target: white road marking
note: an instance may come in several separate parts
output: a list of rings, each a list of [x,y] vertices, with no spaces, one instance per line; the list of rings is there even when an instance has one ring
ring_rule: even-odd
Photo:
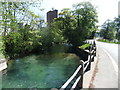
[[[115,61],[109,53],[104,49],[103,48],[104,51],[109,57],[112,62],[114,68],[117,75],[118,77],[118,66]]]

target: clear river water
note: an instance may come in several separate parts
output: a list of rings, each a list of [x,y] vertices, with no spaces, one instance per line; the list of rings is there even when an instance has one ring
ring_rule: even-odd
[[[53,50],[54,53],[49,54],[33,55],[27,56],[23,58],[18,59],[9,61],[8,63],[8,67],[7,71],[2,77],[2,88],[60,88],[72,74],[73,74],[77,67],[78,67],[80,58],[74,54],[70,53],[65,53],[65,49],[57,46]]]

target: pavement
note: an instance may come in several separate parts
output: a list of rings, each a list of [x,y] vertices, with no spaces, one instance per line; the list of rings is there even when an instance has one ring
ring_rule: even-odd
[[[117,90],[118,86],[118,63],[116,62],[118,62],[116,55],[117,57],[115,50],[116,52],[115,45],[109,44],[108,47],[109,49],[106,48],[107,46],[103,43],[101,43],[97,42],[97,55],[94,61],[93,63],[92,61],[91,70],[85,73],[84,75],[83,84],[83,88],[104,88],[108,89],[108,88],[114,89],[116,88]],[[110,50],[111,49],[112,49],[111,53]],[[102,47],[106,47],[104,48]],[[110,45],[112,46],[109,46]]]
[[[97,57],[99,56],[95,55],[98,56],[94,58],[94,62],[91,63],[91,70],[86,72],[84,75],[83,80],[83,88],[89,88],[91,82],[95,69],[96,66],[98,62]]]
[[[114,60],[117,65],[118,65],[118,56],[120,59],[120,55],[118,55],[118,47],[120,47],[120,44],[109,43],[99,42],[97,40],[97,46],[107,51]]]
[[[118,75],[114,69],[113,66],[112,61],[111,63],[109,56],[104,52],[105,51],[101,49],[97,50],[100,52],[98,52],[99,54],[98,61],[98,65],[97,63],[95,70],[97,71],[95,72],[94,73],[92,78],[94,79],[92,79],[89,87],[92,88],[118,88]]]

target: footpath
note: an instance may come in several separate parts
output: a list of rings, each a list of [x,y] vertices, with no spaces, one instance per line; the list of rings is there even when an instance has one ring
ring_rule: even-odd
[[[84,74],[83,84],[83,88],[89,88],[87,89],[91,88],[94,89],[101,88],[99,89],[103,88],[101,89],[105,88],[103,89],[107,88],[105,89],[119,90],[117,89],[118,87],[118,72],[117,74],[113,67],[113,65],[111,61],[109,56],[107,54],[102,48],[98,47],[97,48],[97,54],[95,58],[94,62],[92,62],[91,68],[92,69]]]

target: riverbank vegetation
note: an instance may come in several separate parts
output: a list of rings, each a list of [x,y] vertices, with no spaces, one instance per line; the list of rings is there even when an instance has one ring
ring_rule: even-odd
[[[120,42],[116,41],[112,41],[104,39],[98,39],[97,41],[105,42],[110,43],[120,44]]]
[[[80,48],[85,50],[85,49],[90,47],[92,45],[90,44],[85,44],[81,46],[78,47]]]
[[[42,26],[43,23],[45,23],[43,19],[39,16],[34,14],[29,8],[30,5],[34,5],[33,4],[24,2],[25,3],[11,2],[1,2],[0,4],[1,10],[0,8],[1,16],[1,29],[3,41],[3,47],[2,45],[4,55],[8,58],[13,59],[18,57],[27,55],[33,53],[45,53],[50,51],[50,48],[57,44],[66,44],[74,46],[72,47],[77,47],[83,45],[84,43],[83,41],[89,38],[93,38],[95,33],[97,29],[96,23],[98,22],[97,18],[97,14],[96,9],[90,2],[84,2],[77,4],[73,5],[73,7],[74,9],[65,8],[59,13],[59,17],[53,20],[53,22],[49,24],[45,27]]]

